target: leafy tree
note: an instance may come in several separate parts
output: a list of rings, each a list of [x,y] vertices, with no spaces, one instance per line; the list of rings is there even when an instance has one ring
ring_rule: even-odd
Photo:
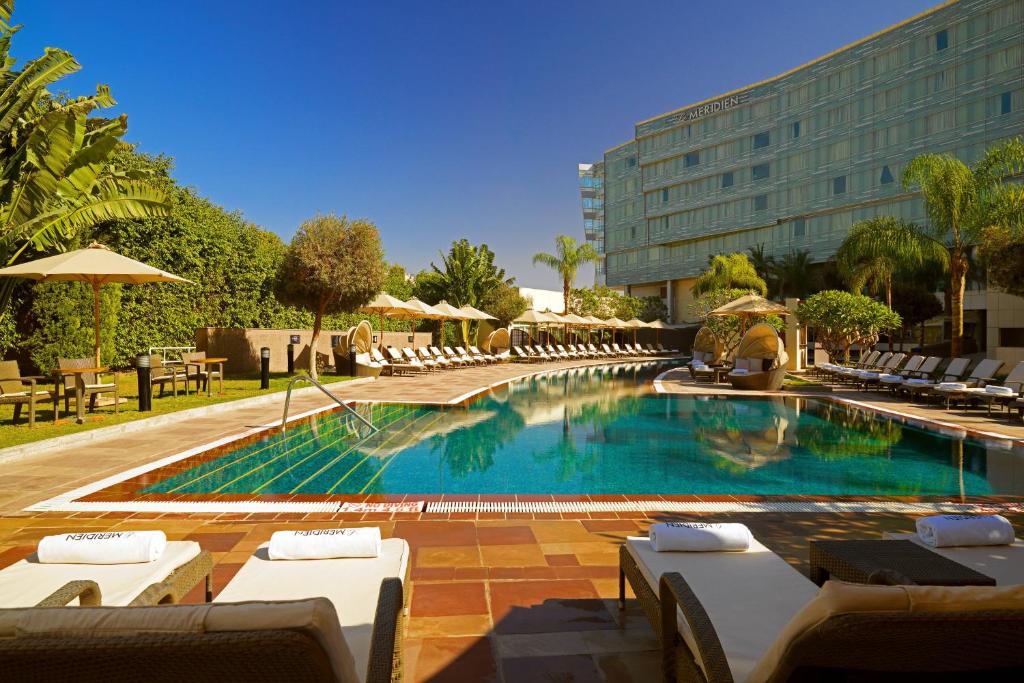
[[[893,309],[901,316],[902,322],[901,337],[905,335],[905,329],[921,324],[919,344],[924,347],[924,322],[943,313],[944,308],[932,289],[925,288],[920,286],[903,286],[897,285],[894,290]]]
[[[42,282],[35,284],[32,312],[33,324],[32,331],[22,343],[33,364],[45,374],[58,367],[57,358],[93,357],[94,349],[93,293],[89,284],[78,282]],[[115,283],[101,288],[101,351],[103,356],[108,358],[114,356],[115,334],[118,324],[122,286]]]
[[[64,251],[80,231],[112,218],[142,218],[167,214],[164,195],[135,175],[122,172],[109,163],[127,129],[127,116],[112,120],[88,119],[93,110],[116,105],[107,85],[99,85],[94,96],[72,98],[54,98],[46,88],[81,68],[70,53],[56,48],[46,48],[43,55],[26,63],[19,72],[12,69],[15,60],[10,54],[12,39],[19,27],[8,24],[14,3],[10,0],[0,3],[0,195],[0,262],[9,265],[25,259],[35,251]],[[0,288],[0,308],[6,308],[16,284],[7,278]]]
[[[698,276],[693,288],[694,294],[698,296],[715,290],[732,289],[740,289],[749,290],[762,296],[767,295],[767,284],[757,273],[745,253],[736,252],[728,255],[715,255],[709,259],[709,268]]]
[[[982,231],[979,251],[986,267],[989,285],[1010,294],[1024,297],[1024,223],[1020,223],[1021,229],[1016,231],[1006,226],[992,226]]]
[[[413,296],[413,284],[402,264],[388,264],[383,287],[383,291],[390,295],[403,300],[407,300]]]
[[[1021,216],[1022,192],[1020,186],[1006,181],[1024,171],[1024,138],[1015,138],[990,148],[972,168],[951,155],[927,154],[914,158],[904,170],[903,185],[909,189],[918,189],[922,194],[930,221],[927,227],[905,226],[905,238],[916,241],[923,249],[942,250],[949,274],[952,321],[951,354],[957,356],[963,352],[963,298],[969,272],[969,253],[988,227],[1003,225]]]
[[[312,312],[314,317],[310,348],[310,376],[317,378],[317,347],[324,316],[329,313],[349,312],[367,303],[382,289],[385,273],[382,248],[378,231],[374,224],[364,219],[349,220],[345,215],[318,215],[302,224],[293,238],[279,269],[278,294],[283,300]]]
[[[805,250],[799,250],[788,253],[778,260],[772,259],[771,267],[772,275],[769,281],[769,290],[774,296],[804,299],[817,289],[818,279],[814,265],[809,252]]]
[[[598,263],[601,257],[589,243],[579,243],[573,237],[559,234],[556,238],[556,254],[542,252],[536,253],[533,257],[533,263],[545,265],[558,272],[563,282],[564,311],[570,311],[570,304],[571,292],[579,267],[588,262]]]
[[[798,307],[797,316],[801,322],[814,328],[817,340],[828,354],[831,361],[841,359],[848,360],[850,348],[854,345],[869,346],[876,342],[881,331],[898,329],[902,323],[900,316],[890,308],[866,296],[837,290],[827,290],[812,295]]]
[[[615,302],[615,311],[614,316],[622,320],[630,320],[639,317],[644,307],[643,301],[639,298],[627,295],[620,295]]]
[[[521,295],[518,288],[508,284],[502,283],[484,295],[481,305],[481,309],[496,317],[501,325],[506,326],[530,307],[529,299]]]
[[[495,266],[495,255],[485,243],[475,247],[466,238],[453,242],[447,255],[441,254],[441,267],[431,262],[431,270],[417,275],[413,288],[413,294],[426,303],[435,304],[443,300],[458,308],[467,305],[479,308],[485,295],[503,284],[512,286],[515,278],[506,278],[505,270]],[[477,327],[476,321],[463,321],[461,327],[462,339],[468,341]]]
[[[888,216],[880,216],[855,223],[837,252],[837,266],[853,293],[860,293],[869,283],[875,292],[884,295],[886,304],[891,308],[893,304],[892,294],[894,280],[922,267],[927,261],[943,262],[945,250],[937,242],[917,240],[914,226],[899,219]]]
[[[668,313],[667,308],[663,300],[658,296],[649,296],[641,299],[642,308],[636,317],[646,322],[653,322],[653,321],[666,318]]]
[[[701,324],[709,329],[719,343],[723,346],[726,357],[730,356],[740,342],[745,327],[741,318],[737,316],[710,316],[711,311],[740,297],[756,293],[746,289],[733,288],[713,290],[697,296],[689,306],[690,313],[701,321]],[[780,331],[785,328],[785,322],[778,316],[753,317],[747,326],[760,322],[766,322]]]

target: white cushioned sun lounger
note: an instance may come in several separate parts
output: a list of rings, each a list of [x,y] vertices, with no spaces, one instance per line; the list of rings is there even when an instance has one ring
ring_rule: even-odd
[[[749,550],[742,552],[655,552],[647,537],[628,537],[625,546],[649,585],[657,596],[661,575],[670,572],[680,572],[707,612],[721,641],[734,681],[745,681],[756,663],[765,655],[785,626],[799,610],[817,595],[818,587],[781,558],[754,539]],[[692,652],[699,651],[680,612],[677,617],[681,634]]]
[[[271,561],[267,556],[268,543],[261,546],[215,599],[214,603],[296,600],[321,597],[327,598],[334,606],[346,646],[359,681],[364,679],[369,660],[372,631],[381,582],[384,578],[395,577],[405,580],[410,560],[408,543],[404,539],[391,538],[382,540],[381,553],[377,558],[348,558],[319,560]]]
[[[0,608],[25,607],[34,606],[69,582],[86,580],[93,581],[99,586],[102,605],[125,606],[152,584],[164,581],[176,570],[191,562],[200,555],[201,549],[198,543],[191,541],[169,541],[160,558],[152,562],[109,565],[40,563],[34,554],[0,571]]]
[[[932,547],[922,542],[916,533],[901,533],[885,532],[882,537],[888,540],[909,540],[933,552],[995,579],[998,586],[1016,585],[1024,584],[1024,541],[1018,538],[1013,545],[964,547]]]

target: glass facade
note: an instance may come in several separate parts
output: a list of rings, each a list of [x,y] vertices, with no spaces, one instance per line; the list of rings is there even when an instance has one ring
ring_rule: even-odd
[[[587,165],[595,180],[602,177],[601,209],[584,217],[606,255],[604,273],[608,285],[636,286],[694,277],[705,267],[709,256],[763,245],[767,255],[781,256],[795,250],[807,250],[814,261],[830,259],[854,222],[879,215],[891,215],[921,223],[927,221],[921,200],[901,187],[900,178],[908,159],[925,152],[951,153],[970,163],[995,142],[1024,132],[1024,0],[964,0],[943,5],[780,76],[636,124],[634,138],[606,152],[601,163]]]
[[[584,226],[584,238],[596,249],[599,254],[604,254],[604,190],[603,161],[595,164],[578,164],[578,175]],[[605,281],[605,265],[603,260],[595,265],[595,285],[603,285]]]

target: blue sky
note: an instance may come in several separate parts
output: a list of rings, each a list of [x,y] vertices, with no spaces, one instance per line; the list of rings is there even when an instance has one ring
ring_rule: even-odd
[[[812,0],[705,2],[382,2],[145,1],[110,0],[97,4],[66,0],[18,1],[14,20],[25,27],[15,40],[14,54],[24,60],[53,45],[71,51],[85,68],[64,84],[74,94],[90,93],[97,82],[108,83],[130,123],[129,139],[146,151],[174,156],[178,180],[287,239],[303,219],[321,210],[371,218],[380,228],[388,258],[418,271],[459,236],[491,245],[503,266],[525,286],[558,287],[555,275],[530,263],[533,252],[553,249],[553,234],[568,233],[583,239],[575,164],[599,158],[604,149],[629,139],[634,122],[778,73],[934,5],[922,0]]]

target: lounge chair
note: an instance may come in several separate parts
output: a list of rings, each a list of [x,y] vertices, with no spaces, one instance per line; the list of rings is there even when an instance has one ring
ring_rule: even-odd
[[[656,348],[661,352],[670,355],[677,355],[680,351],[677,349],[668,349],[660,343],[656,343]]]
[[[392,362],[386,359],[379,349],[374,348],[370,350],[370,355],[373,361],[379,365],[382,369],[382,374],[389,375],[394,375],[394,366]]]
[[[435,371],[439,370],[441,366],[437,361],[431,360],[421,360],[410,347],[403,347],[401,350],[401,354],[407,362],[413,365],[419,365],[428,371]]]
[[[37,382],[49,379],[41,376],[21,376],[17,361],[0,361],[0,405],[13,405],[13,422],[17,422],[21,412],[22,406],[28,406],[28,427],[34,427],[38,403],[47,399],[52,401],[55,423],[59,415],[59,385],[55,384],[53,389],[37,389]]]
[[[628,357],[634,355],[630,352],[625,350],[625,344],[622,348],[616,343],[612,343],[611,346],[612,350],[616,352],[620,356],[624,357]]]
[[[158,354],[149,354],[150,366],[150,378],[151,386],[159,386],[160,391],[159,398],[165,395],[167,383],[170,383],[172,387],[172,396],[177,397],[177,382],[179,377],[185,380],[185,373],[184,368],[180,365],[169,365],[165,363],[162,355]],[[184,383],[187,392],[188,384],[187,379]]]
[[[600,358],[605,358],[611,355],[603,350],[598,349],[594,344],[588,342],[587,348],[595,357]]]
[[[961,381],[955,382],[942,383],[935,387],[935,395],[944,397],[947,410],[954,403],[965,398],[963,390],[976,387],[982,387],[988,383],[993,383],[996,375],[1004,364],[1000,359],[983,359],[975,367],[967,377]]]
[[[597,356],[596,354],[587,349],[585,345],[581,343],[574,346],[581,357],[589,359],[596,358]]]
[[[398,374],[421,373],[427,371],[427,367],[416,359],[415,364],[401,354],[398,349],[388,345],[385,349],[388,355],[392,374]]]
[[[458,353],[449,346],[444,346],[443,350],[447,357],[459,361],[465,365],[477,365],[481,362],[471,357],[464,353]]]
[[[210,605],[137,606],[130,609],[89,607],[7,610],[0,622],[0,669],[6,682],[19,683],[42,680],[90,681],[202,681],[388,683],[402,681],[402,628],[410,562],[408,546],[402,539],[386,539],[378,558],[283,561],[269,561],[265,545],[258,549]],[[146,593],[157,599],[160,584]]]
[[[1020,361],[1000,384],[982,382],[981,386],[965,389],[954,393],[956,398],[962,398],[970,400],[975,400],[986,405],[987,412],[991,414],[993,404],[1008,405],[1020,397],[1024,384],[1024,361]]]
[[[450,369],[455,365],[449,359],[442,357],[436,357],[425,347],[419,347],[416,351],[417,357],[426,364],[427,360],[436,365],[438,369]]]
[[[998,586],[1024,584],[1024,540],[1018,539],[1011,545],[962,547],[933,547],[922,542],[916,533],[883,532],[883,538],[889,540],[906,540],[911,541],[939,555],[993,578]]]
[[[541,360],[537,357],[529,354],[520,347],[518,346],[512,346],[513,357],[513,361],[518,362],[534,363]]]
[[[498,358],[491,354],[481,352],[476,346],[470,346],[468,350],[472,357],[482,359],[488,363],[494,363],[498,362]],[[457,347],[458,351],[461,347]]]
[[[911,378],[904,381],[901,389],[906,392],[912,400],[919,397],[924,397],[932,393],[937,386],[942,383],[959,381],[966,373],[970,364],[970,358],[959,357],[951,360],[941,375],[935,378]]]
[[[539,358],[544,361],[552,361],[556,360],[545,351],[542,346],[538,345],[534,345],[533,347],[526,347],[530,350]]]
[[[919,680],[1019,680],[1024,674],[1024,588],[848,584],[829,580],[821,590],[756,541],[747,552],[717,553],[655,553],[646,538],[629,538],[620,552],[620,567],[662,642],[663,680],[711,683],[748,681]],[[890,578],[880,573],[879,582]]]
[[[862,370],[858,375],[856,381],[861,390],[866,390],[872,386],[880,386],[880,379],[882,375],[887,375],[896,372],[906,358],[906,354],[900,353],[894,353],[882,366],[872,370]]]
[[[210,580],[213,564],[211,555],[193,541],[168,541],[165,550],[158,559],[151,562],[119,564],[80,564],[40,563],[34,553],[0,571],[0,608],[43,606],[55,607],[69,604],[76,600],[82,605],[114,605],[147,604],[149,599],[143,594],[154,584],[163,584],[166,589],[165,602],[177,602],[205,577],[207,600],[210,600]]]
[[[870,364],[872,364],[882,355],[880,351],[871,351],[865,357],[863,354],[858,362],[848,366],[844,365],[829,363],[825,363],[815,366],[819,373],[823,373],[826,376],[837,376],[845,371],[854,371],[863,369],[867,369]]]
[[[106,393],[113,393],[114,409],[115,415],[119,410],[118,387],[118,379],[119,373],[113,371],[113,382],[103,381],[104,373],[82,373],[78,375],[84,385],[82,393],[83,401],[88,397],[90,413],[95,410],[97,396]],[[94,368],[96,359],[90,357],[72,359],[58,358],[58,369]],[[64,402],[65,412],[70,412],[70,398],[76,395],[76,375],[64,375]]]
[[[842,383],[848,382],[855,383],[859,381],[861,373],[876,371],[880,368],[884,367],[894,355],[892,352],[885,352],[875,357],[874,361],[868,361],[861,365],[857,366],[839,368],[833,375],[835,379]]]
[[[759,323],[752,326],[744,335],[737,347],[733,368],[728,375],[728,379],[733,388],[743,390],[776,391],[780,389],[785,379],[788,358],[783,341],[773,327],[764,323]]]
[[[197,391],[206,390],[211,379],[219,379],[221,391],[223,389],[223,380],[224,374],[223,363],[217,363],[215,368],[202,362],[208,357],[205,351],[196,351],[194,352],[185,352],[181,354],[186,381],[186,383],[192,379],[196,380]]]
[[[556,349],[559,354],[564,358],[579,358],[579,353],[575,349],[570,346],[567,348],[563,345],[556,345]]]
[[[942,357],[932,356],[922,359],[920,363],[915,367],[911,367],[913,362],[914,358],[922,358],[915,355],[899,373],[883,375],[879,377],[881,385],[890,389],[895,392],[899,391],[906,380],[921,378],[927,379],[934,373],[942,361]]]
[[[463,367],[467,364],[460,359],[448,356],[436,346],[431,346],[427,348],[432,358],[442,365],[447,363],[448,367],[455,368]]]
[[[618,357],[622,355],[620,352],[616,352],[606,343],[602,343],[600,346],[606,357]]]

